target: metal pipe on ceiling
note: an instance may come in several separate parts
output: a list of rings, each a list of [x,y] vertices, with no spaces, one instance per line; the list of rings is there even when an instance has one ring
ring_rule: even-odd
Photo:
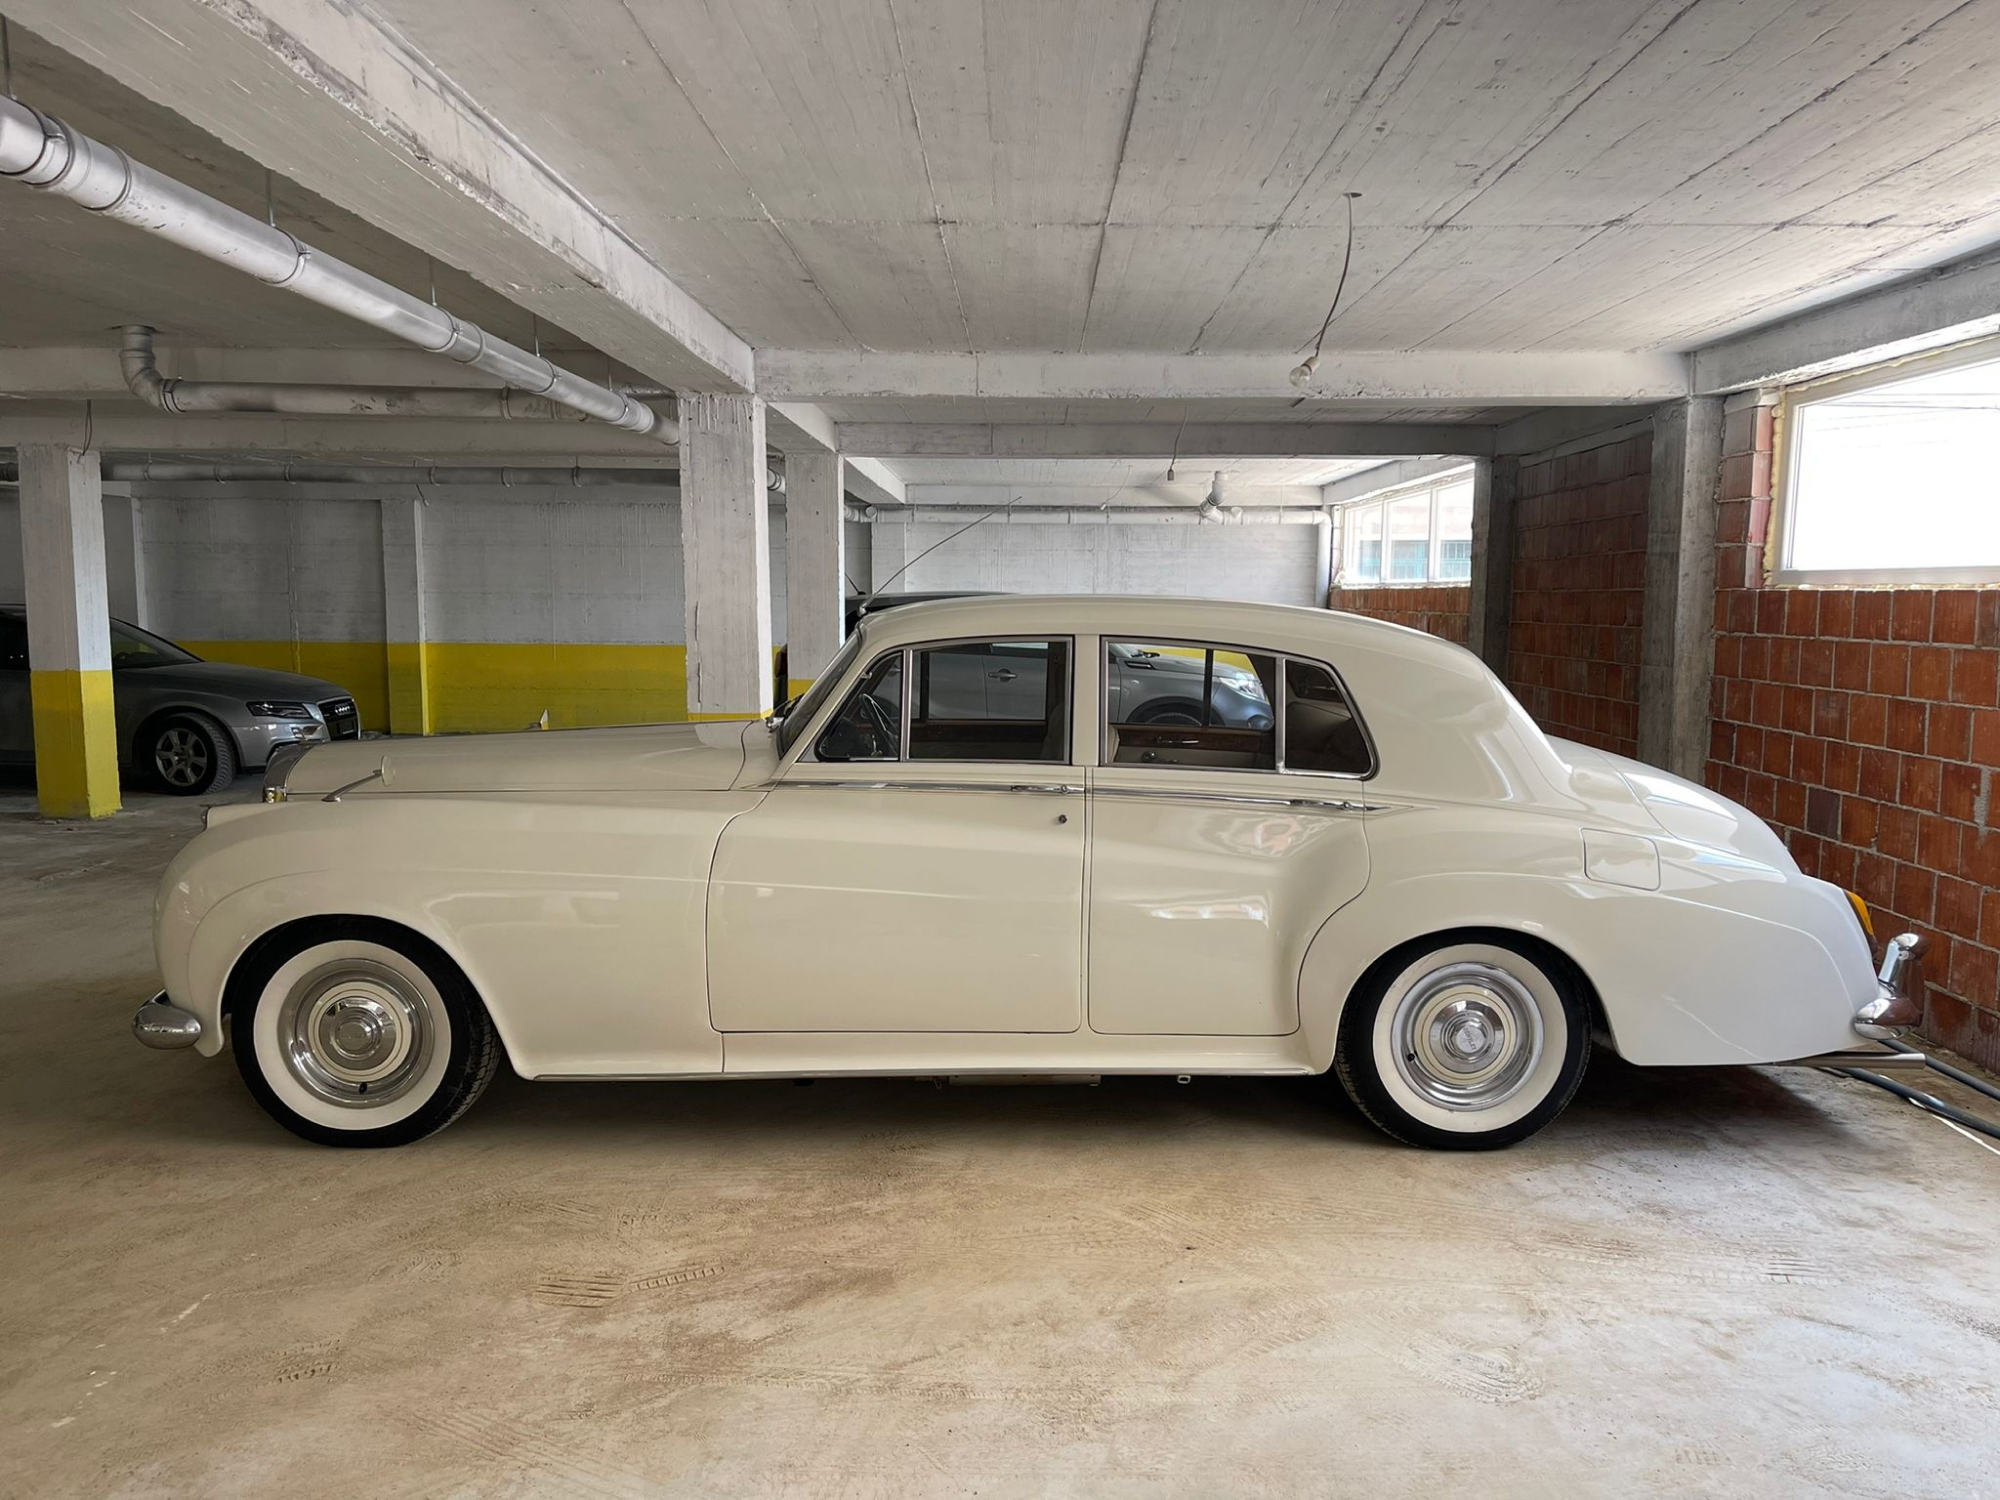
[[[1199,508],[1131,505],[1082,506],[1016,506],[993,518],[995,524],[1190,524],[1215,525],[1274,524],[1327,525],[1330,519],[1323,509],[1312,506],[1231,506],[1204,514]],[[973,507],[919,505],[900,508],[871,507],[876,523],[953,524],[973,513]]]
[[[545,486],[584,488],[612,487],[679,488],[678,470],[637,467],[508,467],[371,464],[328,464],[304,462],[240,462],[106,457],[101,463],[101,477],[106,481],[166,483],[257,483],[401,486],[416,485],[514,487]],[[0,460],[0,487],[19,482],[16,462]],[[783,494],[782,474],[773,473],[767,479],[768,494]],[[858,511],[850,511],[849,519],[863,519]]]
[[[427,350],[477,369],[517,389],[576,410],[593,419],[670,443],[678,439],[677,425],[634,398],[591,381],[485,331],[195,189],[170,178],[16,100],[0,97],[0,174],[66,198],[91,211],[138,228]]]
[[[153,328],[131,324],[122,329],[121,366],[128,388],[145,403],[170,414],[252,412],[312,416],[394,416],[431,418],[590,421],[586,414],[543,398],[495,388],[366,387],[343,385],[259,382],[202,382],[163,376],[157,367]]]

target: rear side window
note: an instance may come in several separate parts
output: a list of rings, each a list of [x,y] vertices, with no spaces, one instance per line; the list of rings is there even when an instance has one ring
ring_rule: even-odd
[[[1104,754],[1105,764],[1229,770],[1278,770],[1365,777],[1372,769],[1371,750],[1355,713],[1332,670],[1317,661],[1217,644],[1141,640],[1106,643]]]

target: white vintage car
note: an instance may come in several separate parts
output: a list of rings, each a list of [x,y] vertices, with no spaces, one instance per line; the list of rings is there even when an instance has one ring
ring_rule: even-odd
[[[1838,1053],[1913,1022],[1899,938],[1876,970],[1861,901],[1800,872],[1772,832],[1740,806],[1649,766],[1547,738],[1479,659],[1430,635],[1336,612],[1180,599],[987,597],[910,606],[866,619],[808,694],[768,721],[326,745],[273,772],[262,805],[220,807],[163,876],[155,936],[165,992],[135,1019],[142,1040],[214,1054],[230,1041],[247,1085],[280,1123],[319,1143],[386,1146],[435,1132],[473,1103],[503,1057],[527,1079],[674,1079],[862,1075],[1322,1074],[1330,1070],[1369,1119],[1405,1142],[1482,1148],[1522,1140],[1559,1113],[1579,1083],[1594,1038],[1640,1065],[1763,1063]],[[1188,713],[1132,719],[1117,711],[1129,663],[1151,661],[1201,686]],[[1254,688],[1271,713],[1224,715],[1215,682]]]

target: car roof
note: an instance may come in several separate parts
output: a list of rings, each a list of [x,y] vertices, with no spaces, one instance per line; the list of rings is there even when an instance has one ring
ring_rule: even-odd
[[[1178,596],[1036,595],[1009,594],[955,598],[909,604],[863,618],[871,642],[891,644],[1001,632],[1107,633],[1140,632],[1143,638],[1187,636],[1223,644],[1264,645],[1333,651],[1344,642],[1366,642],[1371,648],[1400,650],[1414,656],[1460,653],[1463,649],[1429,634],[1371,618],[1316,607]]]

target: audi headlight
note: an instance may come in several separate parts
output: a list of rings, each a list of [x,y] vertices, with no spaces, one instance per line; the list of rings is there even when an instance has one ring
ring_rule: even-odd
[[[306,704],[292,701],[253,701],[246,704],[247,711],[254,717],[293,720],[311,720],[314,716]]]

